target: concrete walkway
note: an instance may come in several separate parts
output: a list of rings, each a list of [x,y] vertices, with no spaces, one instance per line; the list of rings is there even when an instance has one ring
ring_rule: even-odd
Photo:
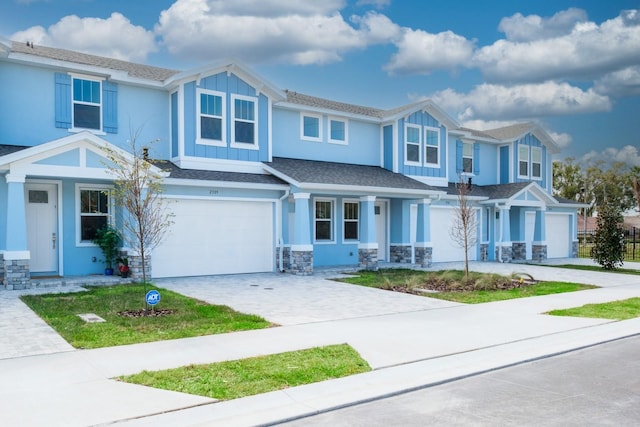
[[[454,379],[630,335],[640,334],[640,319],[614,322],[604,320],[554,317],[540,314],[548,310],[640,296],[640,276],[600,273],[515,264],[472,263],[471,269],[504,273],[528,272],[538,279],[566,280],[599,285],[601,289],[476,305],[455,304],[428,298],[359,287],[326,280],[330,273],[320,273],[306,278],[277,274],[263,274],[184,279],[158,280],[156,284],[206,301],[228,305],[240,311],[258,314],[283,326],[269,329],[92,350],[73,350],[24,306],[17,298],[23,291],[0,292],[0,359],[0,400],[0,425],[88,426],[117,422],[121,425],[255,425],[272,423]],[[117,382],[110,378],[135,372],[242,358],[344,342],[350,343],[369,363],[375,371],[359,375],[226,402]],[[9,330],[16,325],[16,317],[26,325],[9,337]],[[461,268],[460,264],[446,264],[434,268]],[[60,291],[77,291],[76,287],[66,287]],[[624,266],[640,269],[640,264]]]

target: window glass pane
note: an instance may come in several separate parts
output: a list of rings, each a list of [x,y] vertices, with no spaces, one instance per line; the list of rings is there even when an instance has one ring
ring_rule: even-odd
[[[303,127],[304,125],[303,134],[304,136],[308,137],[319,138],[319,119],[315,117],[303,116]]]
[[[426,161],[427,163],[436,164],[438,163],[438,149],[437,147],[427,146],[426,149]]]
[[[524,146],[520,146],[522,147],[519,147],[519,156],[520,160],[525,161],[525,160],[528,161],[528,147]]]
[[[537,178],[541,177],[541,164],[539,163],[534,163],[536,162],[532,163],[532,176]]]
[[[344,223],[344,239],[349,240],[357,240],[358,238],[358,222],[356,221],[349,221]]]
[[[220,118],[216,118],[201,116],[201,138],[216,140],[222,141],[222,121]]]
[[[345,203],[344,206],[344,217],[345,219],[356,220],[358,219],[358,203]]]
[[[331,202],[329,201],[317,201],[316,204],[316,215],[315,215],[317,219],[331,219]]]
[[[316,240],[332,240],[331,231],[331,221],[316,221],[315,227],[316,229]]]
[[[74,127],[79,128],[96,129],[100,129],[100,107],[98,106],[82,104],[77,104],[77,102],[74,106]]]
[[[540,163],[541,161],[541,150],[539,149],[532,149],[532,161]]]
[[[407,139],[406,137],[407,142],[419,143],[420,141],[420,130],[419,128],[411,127],[407,127]]]
[[[203,94],[201,94],[201,114],[211,115],[216,116],[222,116],[222,98],[218,96]]]
[[[344,141],[345,139],[345,123],[341,121],[331,120],[330,125],[331,123],[331,139],[333,140],[337,140]]]
[[[467,157],[472,158],[473,154],[473,144],[469,143],[463,143],[463,157]]]
[[[407,161],[418,162],[419,162],[419,146],[414,144],[407,144],[406,148],[407,152]]]
[[[432,146],[437,146],[439,145],[438,140],[438,132],[430,130],[426,130],[426,144]]]
[[[235,118],[240,119],[254,121],[254,105],[253,101],[237,99],[235,101]]]
[[[81,241],[90,241],[94,239],[96,235],[96,231],[101,228],[105,227],[107,224],[107,216],[81,216]]]
[[[253,144],[254,142],[254,123],[235,121],[235,142]]]
[[[472,158],[464,157],[463,160],[463,172],[468,173],[472,173],[473,171],[473,160]]]
[[[29,203],[48,203],[48,191],[40,190],[29,190],[28,195],[28,199]]]
[[[519,164],[519,175],[522,176],[528,176],[528,162],[524,161],[520,161]]]

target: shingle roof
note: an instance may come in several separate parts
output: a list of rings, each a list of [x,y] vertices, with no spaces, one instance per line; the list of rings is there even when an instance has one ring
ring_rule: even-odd
[[[389,171],[380,167],[329,162],[280,158],[274,157],[272,162],[264,162],[267,166],[301,184],[322,184],[384,188],[409,190],[442,191],[441,189],[427,185],[406,176]]]
[[[233,182],[259,184],[272,184],[285,185],[283,181],[273,175],[229,172],[189,169],[183,169],[168,161],[158,160],[151,160],[153,164],[164,171],[170,173],[169,178],[180,179]]]
[[[6,145],[0,145],[0,157],[14,153],[25,149],[29,148],[31,148],[26,146]]]
[[[468,196],[479,197],[486,197],[490,200],[502,200],[507,199],[513,196],[531,183],[529,182],[520,182],[518,183],[514,183],[491,185],[486,185],[482,186],[473,184],[470,191],[468,192]],[[457,195],[458,191],[457,187],[458,183],[449,183],[446,192],[450,195]]]
[[[482,131],[486,134],[493,138],[500,140],[507,140],[516,138],[530,131],[533,127],[532,123],[528,122],[524,123],[520,123],[512,125],[494,129]]]
[[[300,105],[304,105],[312,107],[327,109],[349,113],[381,118],[384,116],[385,112],[384,110],[368,107],[345,103],[330,100],[303,94],[289,90],[285,90],[287,97],[287,102]]]
[[[140,78],[158,81],[163,81],[177,73],[179,71],[169,69],[135,63],[73,51],[36,45],[32,47],[23,42],[12,42],[11,52],[37,56],[44,58],[109,69],[127,72],[130,76]]]
[[[458,128],[458,131],[459,130],[471,133],[471,135],[478,137],[489,139],[493,139],[496,140],[496,138],[489,134],[485,131],[481,131],[469,128],[463,127]]]

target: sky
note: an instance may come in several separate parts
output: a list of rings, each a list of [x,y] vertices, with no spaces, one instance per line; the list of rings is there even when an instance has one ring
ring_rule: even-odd
[[[465,127],[483,130],[525,121],[537,121],[563,149],[556,159],[571,157],[579,161],[624,161],[631,166],[640,166],[640,0],[321,0],[4,0],[0,15],[0,37],[181,70],[236,58],[276,87],[332,100],[386,109],[429,98]]]

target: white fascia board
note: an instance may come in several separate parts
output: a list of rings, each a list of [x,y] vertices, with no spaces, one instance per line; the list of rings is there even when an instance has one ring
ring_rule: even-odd
[[[287,175],[267,165],[262,164],[263,167],[266,172],[277,177],[278,178],[284,181],[293,186],[300,188],[302,184],[299,182],[293,179]]]
[[[279,108],[301,112],[311,112],[321,114],[332,115],[354,120],[365,121],[378,124],[382,123],[381,119],[371,116],[346,112],[339,110],[309,106],[301,104],[286,102],[279,102],[273,105],[275,108]]]
[[[421,102],[410,104],[392,114],[383,118],[384,121],[395,121],[417,111],[426,111],[448,129],[456,129],[460,127],[459,123],[444,111],[430,100],[426,100]]]
[[[289,189],[289,185],[285,184],[272,184],[252,183],[228,181],[206,180],[171,178],[167,178],[163,180],[163,185],[168,185],[192,187],[219,187],[239,189],[250,189],[273,190],[281,191]]]
[[[31,164],[28,167],[28,176],[40,176],[42,177],[53,176],[57,178],[67,178],[90,179],[107,180],[112,181],[114,178],[113,174],[109,173],[108,169],[100,168],[93,168],[70,166],[47,165]]]
[[[311,192],[336,193],[361,194],[382,195],[398,195],[415,197],[420,198],[425,198],[431,196],[441,196],[446,193],[439,191],[425,190],[407,189],[380,187],[374,187],[354,185],[324,184],[316,183],[303,183],[298,186],[301,190],[305,190]]]
[[[249,161],[230,160],[222,159],[209,159],[187,156],[174,158],[174,163],[179,167],[183,169],[190,169],[214,171],[227,172],[249,173],[256,174],[265,174],[262,163]]]

